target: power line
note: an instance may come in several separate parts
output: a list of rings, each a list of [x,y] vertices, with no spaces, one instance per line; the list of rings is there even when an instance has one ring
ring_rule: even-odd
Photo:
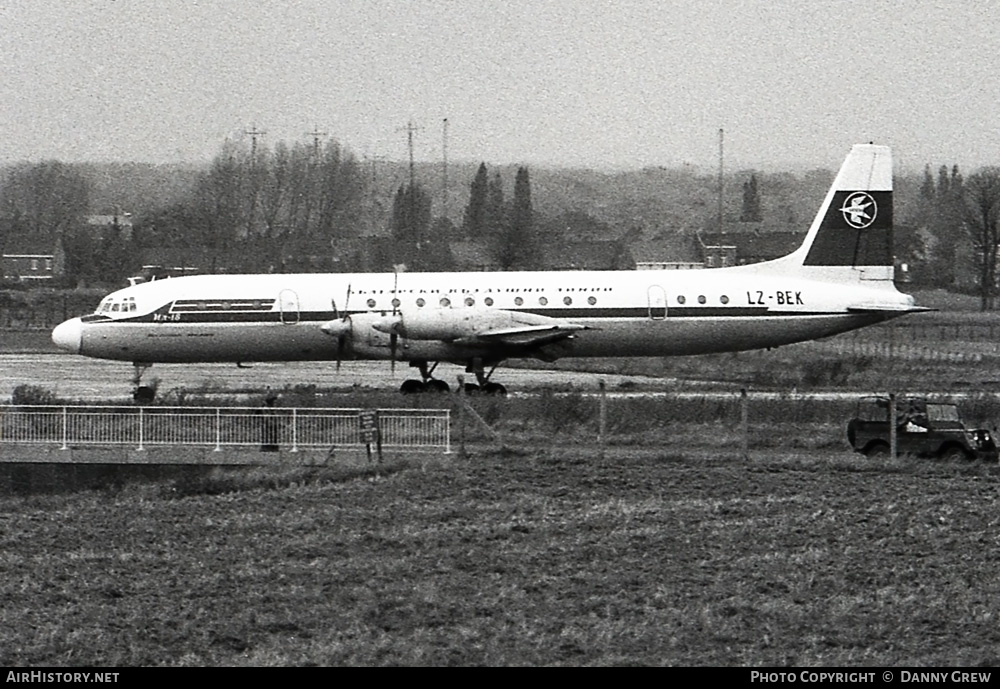
[[[307,136],[311,136],[313,141],[313,156],[314,160],[319,158],[319,145],[320,137],[324,137],[328,135],[328,133],[319,131],[318,126],[314,126],[313,131],[306,133]]]

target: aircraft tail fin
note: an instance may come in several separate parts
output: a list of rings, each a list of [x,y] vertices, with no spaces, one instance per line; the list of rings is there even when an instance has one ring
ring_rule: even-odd
[[[802,245],[794,252],[780,261],[788,266],[811,269],[849,268],[858,280],[892,280],[894,276],[892,163],[890,147],[871,144],[859,144],[852,147],[816,216]]]

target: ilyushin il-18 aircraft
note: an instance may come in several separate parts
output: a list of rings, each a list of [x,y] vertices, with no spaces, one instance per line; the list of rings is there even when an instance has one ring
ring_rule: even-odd
[[[484,393],[504,394],[504,386],[489,379],[499,364],[507,359],[532,358],[548,362],[567,357],[659,357],[769,348],[833,335],[924,309],[894,286],[892,168],[888,146],[861,144],[853,146],[799,248],[787,256],[761,263],[704,270],[571,271],[320,274],[200,275],[157,280],[116,290],[101,301],[95,313],[61,323],[51,337],[60,349],[84,356],[133,362],[137,367],[155,363],[299,361],[379,360],[407,362],[421,374],[402,383],[402,393],[449,389],[433,372],[440,361],[464,365]]]

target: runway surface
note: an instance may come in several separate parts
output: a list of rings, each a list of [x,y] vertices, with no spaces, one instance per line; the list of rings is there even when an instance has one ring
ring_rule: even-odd
[[[267,387],[279,391],[291,386],[314,384],[321,389],[397,392],[403,380],[420,376],[405,363],[398,363],[394,373],[387,362],[343,362],[338,373],[334,362],[259,363],[243,369],[231,364],[156,364],[143,374],[143,385],[157,378],[159,396],[180,388],[190,391],[217,391],[219,395],[263,394]],[[12,391],[21,384],[36,385],[51,391],[59,398],[91,402],[132,403],[134,368],[126,362],[96,360],[67,354],[3,353],[0,357],[0,404],[10,404]],[[560,394],[598,395],[600,381],[604,380],[608,396],[614,398],[632,397],[729,398],[740,395],[740,385],[647,376],[500,367],[492,379],[505,384],[512,398],[535,395],[545,389]],[[749,396],[756,399],[794,398],[832,401],[857,399],[861,395],[876,394],[870,390],[811,391],[783,390],[762,391],[750,389]],[[973,394],[1000,395],[996,390],[913,391],[909,393],[959,400]],[[458,374],[464,375],[467,382],[474,382],[474,377],[459,366],[442,364],[434,374],[455,388]]]
[[[250,368],[239,368],[234,364],[158,364],[146,370],[142,379],[144,384],[159,378],[159,391],[161,395],[175,388],[216,387],[221,392],[271,388],[277,390],[300,384],[314,384],[321,388],[347,389],[353,387],[391,392],[397,390],[405,378],[419,378],[419,374],[405,363],[397,364],[394,374],[388,362],[343,362],[338,373],[334,362],[255,363]],[[44,387],[62,398],[96,401],[131,401],[134,370],[130,363],[98,360],[66,354],[0,354],[0,403],[8,403],[15,386],[26,384]],[[499,368],[492,379],[502,383],[513,393],[541,387],[597,392],[600,380],[604,380],[609,391],[625,388],[657,389],[669,384],[668,380],[639,376],[503,368]],[[434,374],[455,388],[457,375],[463,374],[468,382],[474,382],[474,377],[459,366],[441,364]]]

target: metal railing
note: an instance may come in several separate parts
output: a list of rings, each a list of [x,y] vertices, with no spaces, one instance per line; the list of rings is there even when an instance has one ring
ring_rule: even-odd
[[[190,446],[215,448],[278,446],[295,452],[301,449],[365,447],[374,437],[362,429],[362,417],[371,418],[371,410],[352,408],[141,407],[97,406],[16,406],[0,406],[0,444],[57,444],[61,447],[131,446],[141,450],[150,446]],[[382,447],[388,449],[450,452],[450,409],[381,409],[375,414]]]

